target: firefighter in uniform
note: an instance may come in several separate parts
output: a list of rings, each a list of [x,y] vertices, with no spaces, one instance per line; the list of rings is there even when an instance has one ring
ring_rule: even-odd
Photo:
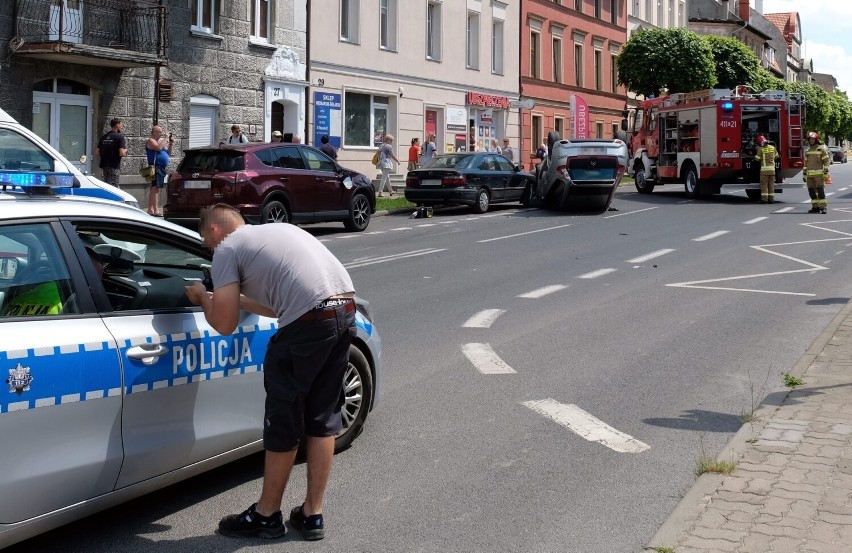
[[[827,203],[824,186],[826,177],[828,176],[831,159],[826,147],[820,142],[818,133],[812,131],[808,133],[809,147],[806,151],[806,160],[803,176],[806,183],[812,206],[808,213],[820,213],[825,214],[827,210]]]
[[[759,145],[755,159],[761,163],[760,174],[760,181],[761,203],[774,203],[775,163],[780,156],[774,146],[763,136],[759,135],[756,139],[758,147]]]

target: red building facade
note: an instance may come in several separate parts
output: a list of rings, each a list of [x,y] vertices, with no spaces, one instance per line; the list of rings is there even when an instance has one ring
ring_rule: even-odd
[[[626,89],[617,84],[616,58],[627,39],[627,17],[625,0],[521,0],[521,22],[520,97],[535,101],[531,109],[521,108],[522,139],[521,144],[524,164],[532,160],[538,146],[551,130],[556,130],[564,138],[613,138],[621,123],[626,104]]]

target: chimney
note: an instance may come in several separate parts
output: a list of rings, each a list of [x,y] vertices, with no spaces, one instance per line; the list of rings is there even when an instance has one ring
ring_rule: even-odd
[[[758,13],[763,14],[763,0],[755,0],[755,11]]]
[[[739,10],[738,14],[741,19],[745,22],[750,22],[750,4],[749,0],[739,0]]]

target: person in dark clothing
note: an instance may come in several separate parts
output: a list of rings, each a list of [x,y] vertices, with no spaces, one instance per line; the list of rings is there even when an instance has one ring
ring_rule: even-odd
[[[329,138],[326,134],[321,137],[321,143],[320,150],[331,158],[335,160],[337,159],[337,153],[335,149],[329,142]]]
[[[104,181],[114,186],[119,186],[120,167],[121,159],[127,155],[127,148],[126,139],[122,132],[122,123],[120,119],[114,118],[110,121],[111,129],[100,138],[97,151],[100,159],[99,167],[102,169]]]

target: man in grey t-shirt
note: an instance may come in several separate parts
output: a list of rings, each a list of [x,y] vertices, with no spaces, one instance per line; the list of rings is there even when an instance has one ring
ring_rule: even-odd
[[[224,335],[232,334],[238,325],[240,309],[278,319],[279,329],[268,345],[264,363],[264,385],[266,392],[264,427],[265,464],[263,485],[260,500],[242,513],[227,516],[219,522],[219,533],[232,536],[276,538],[287,534],[280,508],[284,492],[302,436],[307,436],[308,485],[305,501],[290,512],[290,522],[308,541],[324,538],[322,502],[332,463],[335,436],[341,428],[342,386],[352,337],[355,333],[354,286],[346,270],[328,249],[310,234],[293,225],[278,223],[255,226],[246,225],[237,209],[224,204],[218,204],[201,211],[199,231],[207,245],[214,250],[212,266],[213,292],[208,294],[202,283],[196,283],[186,289],[190,301],[202,307],[207,320],[216,331]]]

